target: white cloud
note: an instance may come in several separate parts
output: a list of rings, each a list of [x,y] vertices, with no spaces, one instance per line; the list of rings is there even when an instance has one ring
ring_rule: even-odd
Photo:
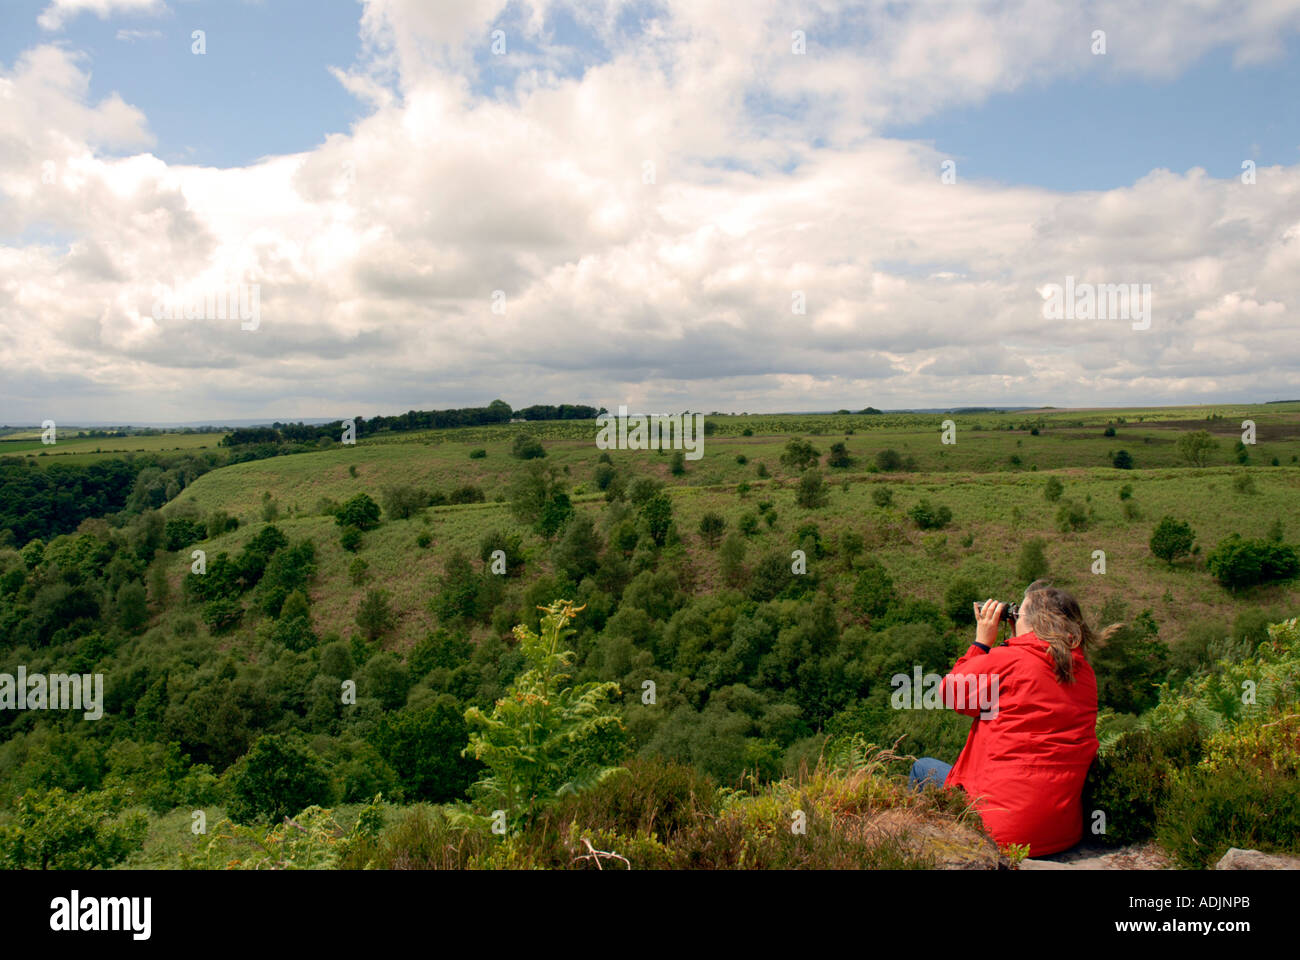
[[[93,13],[101,19],[106,19],[111,15],[122,13],[131,14],[155,14],[166,10],[164,0],[53,0],[39,15],[37,21],[42,30],[55,31],[62,29],[65,24],[85,12]]]
[[[367,60],[334,76],[372,108],[368,117],[311,151],[229,170],[166,163],[147,153],[114,160],[103,148],[151,144],[145,117],[116,97],[89,104],[86,64],[57,46],[32,49],[0,81],[0,197],[11,238],[45,226],[63,238],[0,245],[0,419],[90,416],[143,419],[366,414],[504,398],[517,403],[563,400],[741,409],[933,405],[937,403],[1169,401],[1293,392],[1300,351],[1291,317],[1300,296],[1300,167],[1260,167],[1255,186],[1159,169],[1126,188],[1078,194],[984,183],[941,184],[932,148],[871,134],[880,123],[982,98],[1056,73],[1100,69],[1084,42],[1095,23],[1109,24],[1107,69],[1152,74],[1181,69],[1214,42],[1251,51],[1296,28],[1296,3],[1255,4],[1247,17],[1231,4],[1101,3],[1053,20],[1036,4],[974,5],[941,19],[933,5],[754,4],[744,17],[729,3],[683,3],[631,42],[610,27],[632,8],[615,2],[582,8],[612,54],[577,76],[528,67],[500,98],[474,93],[474,44],[487,44],[503,3],[465,3],[441,21],[415,0],[369,0],[362,21]],[[1150,331],[1134,331],[1127,321],[1044,321],[1038,288],[1070,277],[1094,283],[1151,283],[1155,308]],[[157,286],[209,287],[235,281],[260,284],[262,325],[252,333],[233,321],[152,319]],[[746,109],[752,96],[806,102],[784,122]],[[509,25],[532,46],[549,44],[539,6]],[[788,54],[793,24],[809,31],[809,55]],[[807,313],[791,313],[794,290],[805,293]],[[505,315],[491,311],[494,290],[505,292]],[[848,45],[834,31],[860,31],[862,43]]]

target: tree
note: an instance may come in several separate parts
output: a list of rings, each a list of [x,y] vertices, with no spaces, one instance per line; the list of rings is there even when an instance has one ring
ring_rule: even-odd
[[[716,512],[707,512],[702,517],[699,524],[699,534],[711,548],[716,547],[726,527],[726,519]]]
[[[956,578],[950,582],[944,593],[943,609],[945,614],[957,625],[970,625],[975,623],[975,616],[973,604],[979,600],[979,585],[973,581],[965,578]]]
[[[737,588],[744,586],[747,572],[744,565],[746,551],[745,542],[742,536],[734,532],[726,537],[719,552],[722,579],[727,586]]]
[[[429,496],[427,492],[410,485],[395,485],[384,487],[381,492],[384,513],[390,519],[407,519],[418,514],[429,505]]]
[[[1166,514],[1156,526],[1148,543],[1152,554],[1161,559],[1171,566],[1176,559],[1190,553],[1194,542],[1194,533],[1189,524]]]
[[[933,507],[927,499],[923,499],[907,513],[920,529],[941,529],[947,526],[952,520],[952,511],[947,506]]]
[[[552,552],[552,561],[555,569],[574,583],[578,583],[596,571],[600,563],[600,556],[604,546],[589,515],[575,513],[569,517]]]
[[[395,616],[389,604],[390,593],[382,589],[373,589],[368,591],[360,605],[356,617],[356,622],[368,639],[374,641],[389,631],[395,624]]]
[[[0,870],[86,870],[111,867],[142,847],[148,832],[148,820],[142,812],[126,812],[128,796],[116,790],[67,792],[57,786],[47,792],[24,790],[16,797],[13,816],[0,828]]]
[[[1204,466],[1208,463],[1210,456],[1217,448],[1217,444],[1207,431],[1201,430],[1183,434],[1178,441],[1178,448],[1182,456],[1191,464],[1199,467]]]
[[[244,824],[259,822],[276,823],[313,805],[328,805],[331,800],[331,784],[328,772],[319,757],[307,748],[279,734],[268,734],[258,738],[246,755],[237,762],[231,777],[231,799],[227,813],[233,822]]]
[[[480,766],[462,753],[468,739],[468,730],[461,707],[454,697],[444,693],[430,704],[417,709],[407,708],[382,715],[372,734],[372,741],[382,757],[395,771],[409,801],[444,803],[461,799]]]
[[[892,580],[883,566],[875,557],[868,557],[864,563],[855,584],[852,600],[853,607],[860,616],[873,620],[883,617],[896,602],[897,597]]]
[[[883,472],[891,472],[900,470],[904,464],[901,455],[896,451],[892,449],[884,449],[876,453],[875,462],[878,469]]]
[[[343,504],[336,517],[336,523],[341,527],[353,526],[362,531],[373,529],[379,525],[380,511],[379,505],[365,493],[358,493]]]
[[[661,492],[656,494],[644,503],[641,508],[640,515],[647,525],[651,536],[656,546],[663,546],[666,542],[669,530],[672,523],[672,502],[665,493]]]
[[[827,466],[834,468],[847,468],[851,466],[853,461],[847,450],[846,444],[842,441],[831,444],[830,453],[827,462]]]
[[[780,457],[780,463],[794,472],[800,472],[816,464],[821,454],[819,450],[815,449],[809,441],[798,438],[792,438],[787,443],[785,450]]]
[[[526,460],[545,458],[547,454],[541,442],[530,434],[520,434],[514,438],[511,450],[511,456],[517,459]]]
[[[1087,529],[1089,521],[1087,513],[1082,505],[1072,500],[1068,500],[1061,503],[1055,518],[1058,531],[1065,533]]]
[[[562,641],[573,632],[568,625],[584,607],[574,607],[571,601],[559,600],[546,606],[539,635],[521,624],[513,630],[526,665],[488,714],[473,706],[463,716],[470,730],[468,744],[461,754],[483,762],[488,775],[471,786],[471,793],[488,810],[505,810],[507,829],[514,834],[533,822],[540,813],[564,795],[588,789],[623,769],[617,766],[627,751],[626,732],[610,699],[620,692],[616,682],[570,683],[575,654]]]
[[[537,524],[548,504],[565,493],[565,485],[562,473],[553,464],[537,462],[531,463],[514,475],[509,488],[511,514],[519,521],[531,525]]]
[[[1062,482],[1056,476],[1052,476],[1047,479],[1044,488],[1044,497],[1049,502],[1055,502],[1059,501],[1063,493],[1064,488]]]
[[[128,581],[119,588],[116,601],[119,623],[127,633],[135,633],[142,629],[148,622],[147,594],[144,585],[137,581]]]
[[[1045,551],[1046,541],[1036,538],[1023,542],[1017,567],[1017,579],[1027,584],[1044,577],[1048,574],[1049,568]]]
[[[359,550],[362,544],[363,536],[361,531],[358,527],[349,525],[344,527],[340,533],[340,545],[346,551],[355,553]]]
[[[1132,469],[1134,465],[1133,459],[1130,453],[1126,450],[1121,449],[1113,456],[1112,463],[1113,467],[1117,469]]]
[[[1235,533],[1219,544],[1206,559],[1209,570],[1219,583],[1233,591],[1247,587],[1275,582],[1288,582],[1300,576],[1300,557],[1293,546],[1269,540],[1247,540]]]
[[[683,451],[677,449],[673,454],[670,464],[670,472],[675,476],[680,476],[686,473],[685,461]]]
[[[809,469],[804,471],[801,477],[796,497],[799,506],[809,509],[817,509],[826,505],[829,499],[828,491],[820,471],[816,469]]]

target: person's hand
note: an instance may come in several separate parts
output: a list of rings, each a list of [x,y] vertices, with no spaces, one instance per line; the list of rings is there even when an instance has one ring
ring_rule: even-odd
[[[981,643],[990,648],[997,643],[999,623],[1005,604],[1000,602],[989,599],[976,609],[977,625],[976,642]]]

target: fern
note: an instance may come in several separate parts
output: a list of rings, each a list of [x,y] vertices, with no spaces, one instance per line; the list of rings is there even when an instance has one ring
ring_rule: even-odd
[[[626,751],[626,735],[621,720],[614,714],[610,699],[621,691],[615,682],[596,682],[567,686],[575,654],[563,644],[564,637],[573,632],[568,625],[583,608],[563,599],[544,607],[540,635],[519,624],[514,630],[526,667],[488,714],[472,706],[464,715],[472,731],[463,755],[476,757],[490,770],[488,776],[471,786],[471,795],[487,810],[505,810],[508,833],[515,833],[534,821],[541,811],[563,795],[589,789],[623,768],[616,765]],[[467,826],[482,824],[482,818],[463,811],[451,822]]]

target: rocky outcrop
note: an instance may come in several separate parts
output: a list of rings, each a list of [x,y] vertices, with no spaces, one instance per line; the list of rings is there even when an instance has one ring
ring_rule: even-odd
[[[1215,870],[1291,870],[1300,869],[1300,857],[1295,856],[1263,853],[1259,851],[1230,848],[1215,866]]]
[[[1174,868],[1173,862],[1154,842],[1117,848],[1110,848],[1081,844],[1067,851],[1036,859],[1025,859],[1019,865],[1020,870],[1157,870]]]

